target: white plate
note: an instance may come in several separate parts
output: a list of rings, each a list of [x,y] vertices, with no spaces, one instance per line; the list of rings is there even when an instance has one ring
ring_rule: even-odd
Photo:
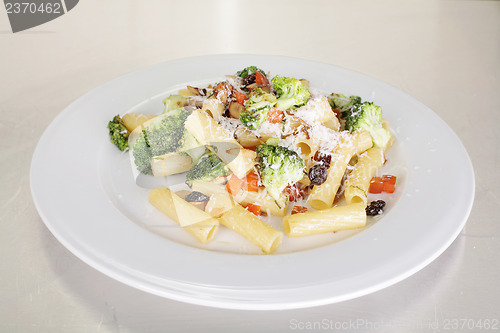
[[[134,287],[157,295],[195,304],[238,309],[287,309],[321,305],[350,299],[376,291],[402,280],[429,264],[451,244],[463,227],[470,212],[474,195],[474,175],[468,155],[457,136],[435,113],[403,92],[370,77],[330,65],[286,57],[248,55],[218,55],[183,59],[160,64],[125,75],[107,83],[82,96],[58,115],[42,136],[34,154],[31,167],[31,188],[36,207],[46,225],[60,242],[78,257],[93,267],[113,278]],[[116,114],[123,114],[132,110],[159,113],[163,97],[189,83],[198,84],[212,82],[249,65],[256,65],[272,73],[309,79],[312,86],[323,91],[355,94],[382,106],[385,117],[390,120],[397,140],[388,164],[399,178],[398,190],[389,210],[375,223],[355,234],[299,239],[294,244],[288,239],[279,253],[271,255],[254,255],[255,249],[239,236],[227,232],[206,250],[195,243],[180,228],[176,228],[147,204],[147,189],[135,186],[126,155],[120,154],[109,142],[106,124]]]

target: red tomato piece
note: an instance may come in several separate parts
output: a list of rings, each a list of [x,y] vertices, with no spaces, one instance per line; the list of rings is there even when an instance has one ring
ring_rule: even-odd
[[[243,93],[235,91],[234,93],[234,97],[236,98],[237,103],[244,105],[244,104],[247,99],[247,98]]]
[[[245,208],[250,212],[257,216],[260,216],[262,212],[261,210],[261,206],[254,204],[248,203]]]
[[[384,182],[383,185],[383,192],[390,193],[394,193],[395,189],[395,185],[393,184]]]
[[[226,184],[226,191],[231,194],[233,195],[237,195],[241,190],[244,184],[244,180],[242,180],[237,177],[236,177],[233,173]]]
[[[276,108],[272,108],[268,113],[267,118],[271,123],[278,123],[282,121],[284,117],[284,113],[283,111]]]
[[[369,191],[369,193],[377,194],[382,192],[383,188],[383,184],[384,184],[381,177],[373,177],[370,182]]]
[[[269,82],[266,76],[259,71],[256,71],[255,74],[255,82],[258,84],[264,85],[268,85],[269,83]]]
[[[395,189],[396,177],[392,175],[384,175],[382,176],[383,186],[383,191],[387,193],[394,193]]]
[[[253,173],[248,174],[246,178],[246,189],[249,191],[254,192],[258,192],[259,186],[258,188],[258,183],[259,177],[256,173],[252,172]]]
[[[382,180],[384,183],[388,183],[390,184],[395,185],[396,181],[396,176],[390,175],[384,175],[382,176]]]

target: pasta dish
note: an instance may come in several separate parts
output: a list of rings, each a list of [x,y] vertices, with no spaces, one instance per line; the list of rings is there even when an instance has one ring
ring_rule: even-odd
[[[108,124],[111,142],[123,151],[128,151],[134,172],[155,177],[167,177],[180,174],[185,176],[186,189],[176,190],[162,185],[149,191],[149,202],[203,244],[207,244],[216,238],[220,226],[233,230],[269,254],[276,251],[285,237],[298,237],[365,227],[368,216],[382,214],[385,203],[381,200],[368,201],[368,193],[395,192],[396,177],[392,175],[379,175],[379,170],[386,162],[386,154],[393,141],[388,122],[383,116],[381,107],[358,96],[345,95],[338,92],[324,94],[313,89],[306,79],[278,75],[272,76],[256,66],[249,66],[205,87],[188,86],[165,98],[163,112],[154,115],[133,113],[115,116]],[[282,217],[282,229],[274,228],[266,222],[266,216]]]

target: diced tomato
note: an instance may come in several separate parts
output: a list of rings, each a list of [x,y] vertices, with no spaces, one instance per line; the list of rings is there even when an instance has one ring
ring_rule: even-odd
[[[390,183],[384,182],[383,183],[383,192],[390,193],[394,193],[395,189],[395,185]]]
[[[396,177],[391,175],[384,175],[382,176],[383,186],[383,191],[387,193],[394,193],[395,189]]]
[[[243,93],[235,91],[234,93],[234,97],[236,98],[237,103],[244,105],[244,104],[247,99],[247,98]]]
[[[293,214],[302,213],[308,212],[306,211],[309,210],[305,207],[301,206],[294,206],[291,212],[292,216]]]
[[[261,210],[261,206],[254,204],[251,203],[247,204],[245,208],[250,212],[257,216],[260,216],[262,212]]]
[[[258,188],[258,183],[259,177],[256,173],[252,172],[253,173],[248,174],[246,178],[246,189],[249,191],[254,192],[258,192],[259,186]]]
[[[283,111],[276,108],[272,108],[268,113],[267,118],[271,123],[278,123],[282,121],[284,117],[284,113]]]
[[[384,183],[388,183],[390,184],[395,185],[396,181],[396,176],[390,175],[384,175],[382,176],[382,180]]]
[[[259,71],[256,71],[255,74],[255,82],[258,84],[264,85],[268,85],[269,83],[269,82],[266,76]]]
[[[395,189],[396,177],[391,175],[384,175],[381,177],[373,177],[370,182],[369,193],[373,193],[375,194],[383,192],[390,193],[394,193]]]
[[[383,184],[384,184],[381,177],[373,177],[370,182],[369,191],[369,193],[377,194],[382,192],[383,188]]]
[[[241,190],[245,182],[245,181],[237,177],[236,177],[233,173],[226,184],[226,191],[232,195],[237,195]]]
[[[242,189],[254,192],[258,192],[259,188],[258,184],[259,176],[255,173],[252,172],[245,177],[245,179],[241,179],[236,177],[233,173],[226,184],[226,191],[233,195],[237,195]]]

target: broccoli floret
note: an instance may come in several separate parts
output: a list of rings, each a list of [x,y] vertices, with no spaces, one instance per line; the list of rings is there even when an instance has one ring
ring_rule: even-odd
[[[120,116],[116,115],[108,124],[109,134],[111,142],[117,146],[121,151],[125,151],[128,147],[128,140],[129,132],[125,126]]]
[[[181,95],[171,95],[169,96],[162,101],[165,105],[164,113],[165,112],[166,112],[184,107],[186,105],[187,99],[187,98]]]
[[[240,119],[245,126],[253,130],[258,129],[265,120],[269,111],[276,103],[276,97],[273,95],[264,91],[260,88],[256,88],[250,93],[249,97],[245,102],[245,106],[244,110],[240,113]]]
[[[282,192],[287,186],[295,183],[303,178],[304,174],[305,163],[299,156],[297,153],[285,147],[277,145],[262,144],[257,147],[256,151],[260,177],[263,184],[266,188],[268,192],[274,199],[278,200]]]
[[[299,80],[291,77],[275,76],[271,81],[275,90],[279,97],[277,100],[276,107],[282,110],[287,110],[302,106],[307,103],[311,95],[306,85],[305,85]]]
[[[162,155],[171,152],[176,151],[180,144],[180,140],[184,134],[184,124],[187,118],[192,112],[183,108],[179,108],[165,113],[154,119],[158,119],[145,128],[147,142],[153,155],[152,156]]]
[[[151,163],[151,158],[152,156],[148,145],[146,139],[146,134],[144,130],[137,138],[133,145],[133,151],[134,161],[136,165],[139,172],[146,174],[152,174]]]
[[[240,71],[237,72],[236,75],[242,78],[244,78],[249,75],[254,74],[258,71],[265,75],[265,72],[259,68],[255,66],[249,66]]]
[[[348,112],[357,106],[361,104],[361,97],[357,96],[346,96],[342,94],[338,94],[332,93],[328,98],[331,107],[340,111],[342,116],[342,117],[346,117]]]
[[[386,147],[391,137],[391,133],[382,126],[382,109],[371,102],[364,102],[363,104],[356,106],[347,112],[346,118],[345,129],[351,132],[360,129],[366,130],[371,134],[374,146],[380,148]]]
[[[154,156],[157,156],[176,151],[180,146],[180,141],[184,133],[184,123],[191,112],[182,108],[169,111],[155,118],[142,132],[137,138],[133,145],[133,154],[135,163],[139,171],[146,174],[152,174],[150,159]]]
[[[192,167],[186,174],[186,183],[189,184],[193,181],[202,181],[207,182],[212,180],[220,176],[226,176],[229,174],[229,170],[222,160],[215,155],[213,152],[208,152],[200,158],[197,164]]]

